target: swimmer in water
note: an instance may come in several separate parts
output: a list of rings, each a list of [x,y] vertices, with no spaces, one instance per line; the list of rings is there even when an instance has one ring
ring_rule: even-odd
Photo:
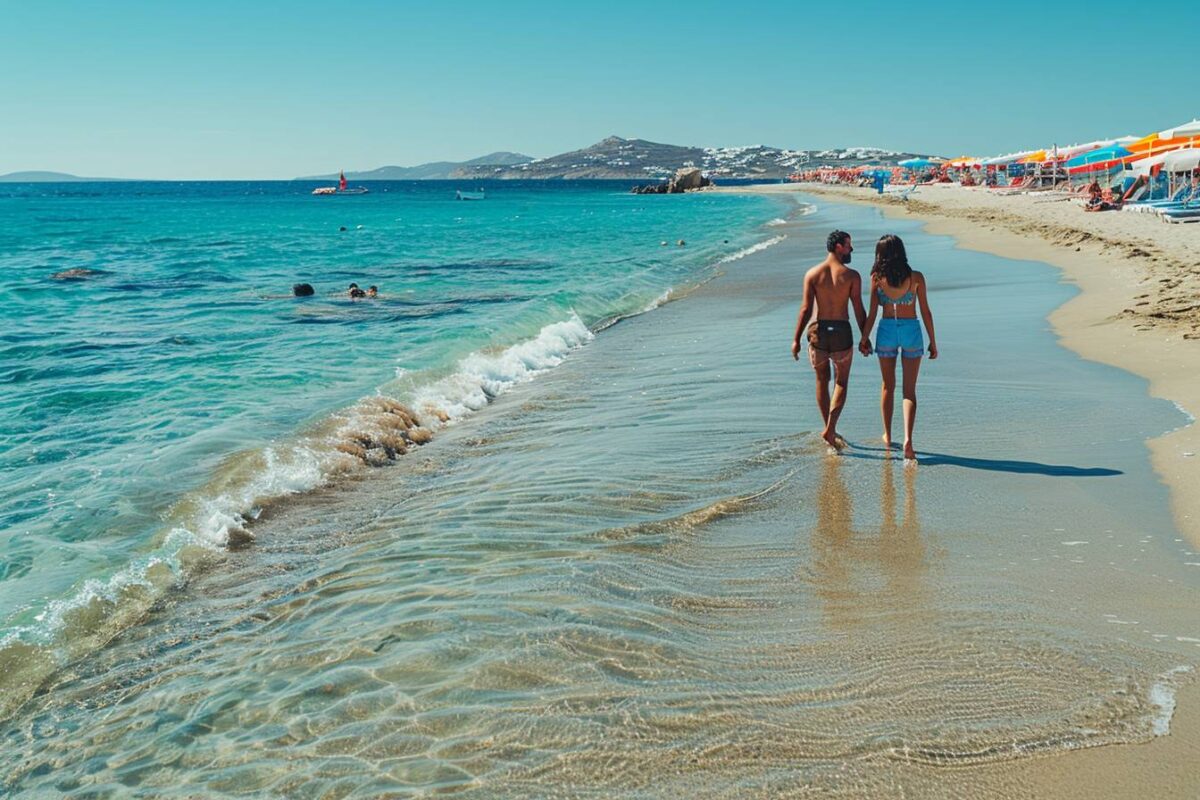
[[[358,299],[366,297],[366,293],[355,283],[350,283],[347,294],[352,299]]]
[[[366,296],[373,299],[378,298],[378,290],[377,286],[373,285],[368,288]]]

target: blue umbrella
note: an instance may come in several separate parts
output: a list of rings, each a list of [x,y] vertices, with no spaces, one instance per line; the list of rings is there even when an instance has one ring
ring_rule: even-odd
[[[1065,166],[1069,169],[1121,159],[1132,154],[1131,151],[1119,145],[1112,146],[1086,152],[1067,161]]]
[[[909,169],[920,169],[934,166],[942,162],[939,162],[924,158],[914,158],[898,162],[899,166]]]

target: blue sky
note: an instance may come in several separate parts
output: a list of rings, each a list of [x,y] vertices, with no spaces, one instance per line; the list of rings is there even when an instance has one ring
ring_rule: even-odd
[[[1194,57],[1200,0],[1165,0],[1144,6],[1095,0],[1069,14],[1067,4],[1019,1],[986,8],[941,2],[604,2],[228,2],[15,2],[0,0],[5,33],[0,65],[0,172],[42,168],[87,175],[178,179],[273,178],[439,160],[462,160],[500,149],[542,156],[586,146],[608,135],[708,146],[763,144],[800,149],[868,145],[948,155],[985,154],[1162,129],[1200,116]]]

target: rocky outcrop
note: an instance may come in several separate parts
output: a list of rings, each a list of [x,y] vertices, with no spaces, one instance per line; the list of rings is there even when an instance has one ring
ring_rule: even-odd
[[[670,194],[698,190],[712,185],[712,181],[703,175],[699,168],[690,167],[677,170],[675,175],[667,182],[662,184],[651,184],[634,187],[631,191],[636,194]]]
[[[710,185],[711,181],[704,177],[700,169],[696,168],[682,168],[677,171],[675,175],[669,183],[669,193],[678,193],[701,188]]]

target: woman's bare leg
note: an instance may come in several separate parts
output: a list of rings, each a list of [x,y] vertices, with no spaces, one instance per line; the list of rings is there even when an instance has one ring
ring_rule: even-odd
[[[897,357],[887,358],[879,357],[878,361],[881,369],[882,384],[880,405],[883,427],[882,439],[886,448],[891,449],[891,427],[894,404],[895,374]]]
[[[913,432],[917,408],[916,385],[922,358],[918,356],[914,358],[902,358],[903,368],[903,412],[905,432],[904,457],[910,459],[915,459],[916,455],[913,443]]]

